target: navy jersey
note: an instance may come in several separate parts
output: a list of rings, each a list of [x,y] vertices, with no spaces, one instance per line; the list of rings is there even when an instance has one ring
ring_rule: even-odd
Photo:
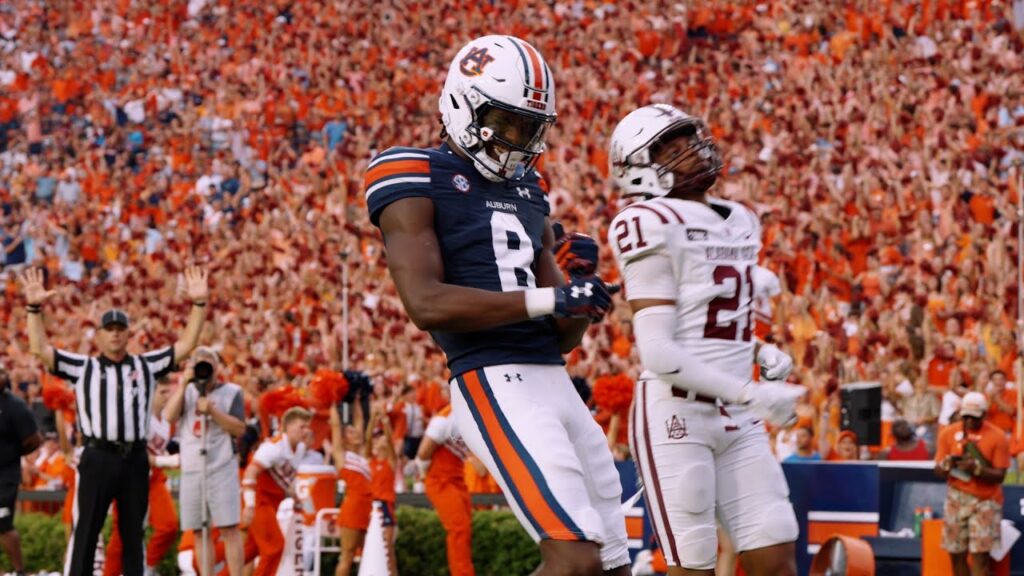
[[[365,180],[365,192],[371,222],[378,227],[381,213],[388,205],[403,198],[420,197],[430,198],[434,205],[434,223],[444,267],[444,281],[450,284],[494,291],[518,291],[536,287],[535,268],[542,246],[542,236],[549,207],[539,174],[534,173],[516,182],[492,182],[481,176],[470,162],[458,156],[446,144],[437,149],[391,148],[376,156],[369,165]],[[545,317],[475,332],[432,332],[432,336],[445,352],[453,376],[482,367],[512,363],[563,364],[557,341],[557,333],[553,319]]]

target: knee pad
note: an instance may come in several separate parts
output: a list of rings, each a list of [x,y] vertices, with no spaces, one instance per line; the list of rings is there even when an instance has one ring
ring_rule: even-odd
[[[788,500],[780,500],[767,505],[762,509],[756,525],[744,533],[734,535],[737,552],[741,552],[796,541],[799,535],[799,526],[791,504]]]
[[[795,541],[799,535],[799,528],[795,513],[790,502],[787,500],[775,503],[762,512],[762,532],[767,535],[775,536],[781,543]]]
[[[664,494],[666,504],[670,511],[670,525],[680,558],[679,563],[685,568],[697,570],[713,569],[717,558],[717,530],[714,511],[716,501],[714,468],[703,462],[688,466],[674,483],[674,490]]]
[[[693,570],[709,570],[714,568],[717,560],[717,529],[712,516],[710,526],[702,522],[691,527],[680,530],[675,530],[676,542],[682,567]]]
[[[684,470],[676,482],[675,491],[663,495],[668,499],[674,498],[681,511],[694,516],[701,515],[713,510],[716,502],[715,485],[715,473],[712,467],[704,463],[697,463]],[[714,528],[714,518],[712,513],[711,524]],[[672,505],[671,501],[666,503]]]

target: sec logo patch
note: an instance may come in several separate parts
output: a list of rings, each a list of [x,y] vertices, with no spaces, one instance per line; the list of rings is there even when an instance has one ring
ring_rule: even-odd
[[[468,178],[461,174],[456,174],[452,179],[453,186],[459,191],[465,193],[470,190],[470,183]]]

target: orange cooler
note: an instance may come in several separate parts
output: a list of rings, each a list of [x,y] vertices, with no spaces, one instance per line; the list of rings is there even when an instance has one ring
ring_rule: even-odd
[[[301,505],[304,525],[310,526],[314,524],[316,515],[319,510],[336,507],[337,471],[333,466],[323,465],[303,465],[298,468],[296,476],[296,495]]]

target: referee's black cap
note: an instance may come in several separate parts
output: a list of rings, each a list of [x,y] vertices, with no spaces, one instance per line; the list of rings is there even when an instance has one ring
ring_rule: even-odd
[[[112,325],[121,325],[126,328],[130,325],[129,318],[125,312],[119,309],[111,309],[104,313],[101,318],[101,328],[105,329]]]

